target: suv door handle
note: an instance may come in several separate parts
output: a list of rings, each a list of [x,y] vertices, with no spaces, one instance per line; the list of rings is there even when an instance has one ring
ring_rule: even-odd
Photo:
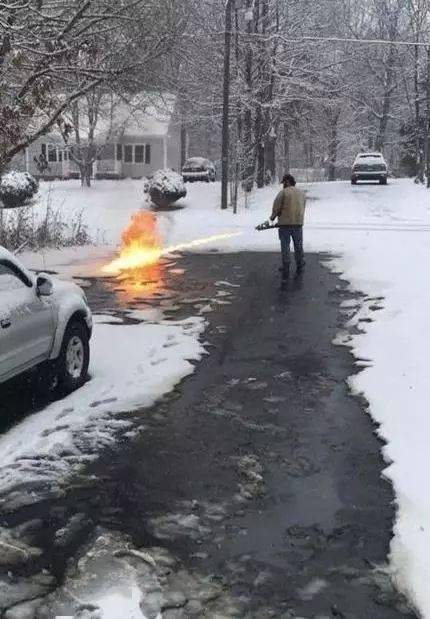
[[[2,329],[6,329],[10,327],[11,325],[11,319],[9,318],[5,318],[0,320],[0,325]]]

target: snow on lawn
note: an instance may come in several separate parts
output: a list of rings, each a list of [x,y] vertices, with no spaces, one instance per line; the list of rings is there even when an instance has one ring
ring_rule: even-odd
[[[371,297],[383,297],[383,310],[371,315],[375,320],[349,342],[357,356],[370,360],[371,364],[351,380],[352,390],[366,394],[371,414],[380,425],[380,434],[387,443],[383,451],[388,464],[386,475],[392,480],[398,503],[398,511],[391,551],[392,565],[399,587],[406,591],[425,617],[430,618],[430,495],[427,491],[427,472],[430,468],[430,424],[425,406],[428,393],[427,359],[429,346],[427,321],[430,311],[430,289],[427,285],[426,267],[430,262],[430,193],[406,180],[395,180],[385,187],[367,185],[352,187],[347,183],[318,183],[308,187],[309,199],[305,237],[305,250],[330,252],[333,257],[331,264],[353,287]],[[187,186],[188,196],[178,204],[185,207],[181,210],[159,213],[158,220],[165,244],[171,245],[226,232],[242,232],[236,237],[208,245],[207,249],[226,251],[278,249],[277,235],[272,231],[256,232],[253,227],[268,217],[275,190],[272,186],[256,192],[251,198],[247,210],[242,205],[237,216],[219,210],[219,184],[196,183]],[[132,213],[145,205],[142,191],[143,183],[138,181],[97,182],[92,189],[82,189],[72,182],[51,184],[51,199],[72,211],[83,207],[84,217],[93,231],[102,229],[109,248],[93,250],[78,249],[80,264],[73,266],[73,251],[48,253],[45,257],[46,266],[53,269],[57,263],[69,277],[73,270],[82,275],[83,263],[97,272],[104,258],[119,240],[121,231]],[[124,351],[124,369],[118,361],[119,345],[110,346],[107,342],[116,326],[105,326],[95,335],[93,368],[101,399],[110,399],[130,373],[135,377],[146,375],[153,397],[174,383],[169,373],[172,368],[177,379],[190,370],[178,345],[179,354],[154,369],[147,355],[141,360],[135,349],[147,349],[144,325],[141,332],[141,345],[123,349],[132,351],[131,359]],[[40,422],[48,415],[60,422],[65,407],[75,408],[72,418],[87,422],[88,406],[94,399],[92,383],[65,404],[57,404],[40,414]],[[29,437],[39,421],[36,416],[19,426],[7,452],[10,462],[20,444],[20,427]],[[201,352],[195,338],[182,340],[186,337],[177,326],[176,336],[182,344],[186,341],[195,359]],[[143,404],[148,390],[143,387],[134,394]],[[121,343],[128,327],[120,326],[116,336]],[[120,398],[113,404],[102,404],[101,407],[121,409]],[[29,265],[37,263],[36,256],[26,256]],[[160,326],[162,339],[167,337],[166,327]],[[154,342],[158,356],[163,348]],[[47,184],[41,191],[47,199]],[[367,313],[365,307],[359,317]]]

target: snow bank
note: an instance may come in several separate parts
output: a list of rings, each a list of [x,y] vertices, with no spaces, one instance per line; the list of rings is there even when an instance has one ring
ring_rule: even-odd
[[[52,404],[39,413],[31,415],[0,438],[0,451],[2,455],[0,469],[0,503],[7,504],[12,501],[14,506],[36,501],[37,493],[26,495],[21,491],[16,494],[9,494],[15,487],[32,488],[32,484],[60,485],[72,472],[76,472],[97,450],[111,443],[118,433],[127,431],[129,425],[127,420],[117,418],[116,414],[150,406],[165,393],[173,389],[178,382],[194,370],[191,361],[199,360],[204,352],[203,346],[199,343],[199,337],[204,328],[203,318],[193,318],[175,323],[169,322],[131,324],[105,324],[111,317],[96,317],[91,350],[92,356],[90,370],[91,379],[84,387],[62,400]]]

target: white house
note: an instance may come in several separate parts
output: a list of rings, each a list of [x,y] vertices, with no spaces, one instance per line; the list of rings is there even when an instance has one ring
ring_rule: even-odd
[[[131,102],[109,100],[109,109],[99,110],[99,118],[95,130],[95,142],[97,157],[92,170],[94,178],[142,178],[161,168],[180,169],[180,130],[175,118],[176,97],[169,95],[150,95],[143,93],[134,97]],[[23,154],[16,157],[11,167],[18,170],[27,171],[39,178],[51,179],[55,178],[64,179],[79,177],[79,168],[73,160],[71,154],[75,141],[72,132],[67,146],[57,129],[39,139],[28,147]],[[83,136],[83,143],[86,139],[85,112],[79,126]],[[38,165],[42,161],[44,165]]]

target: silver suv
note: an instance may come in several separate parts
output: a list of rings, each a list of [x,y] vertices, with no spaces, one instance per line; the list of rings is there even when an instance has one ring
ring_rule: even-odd
[[[380,184],[385,185],[387,184],[388,172],[388,166],[382,154],[378,152],[370,152],[366,153],[359,153],[353,163],[351,175],[351,182],[354,186],[359,180],[375,181],[379,181]]]
[[[216,172],[214,163],[207,159],[202,157],[193,157],[188,159],[187,159],[182,169],[182,174],[184,182],[204,181],[207,182],[215,182],[216,178]]]
[[[54,369],[56,373],[46,372],[54,378],[63,392],[69,392],[81,386],[86,380],[89,363],[89,342],[92,331],[92,317],[84,292],[75,284],[53,279],[45,274],[33,275],[7,250],[0,246],[0,384],[46,362],[47,369]]]

